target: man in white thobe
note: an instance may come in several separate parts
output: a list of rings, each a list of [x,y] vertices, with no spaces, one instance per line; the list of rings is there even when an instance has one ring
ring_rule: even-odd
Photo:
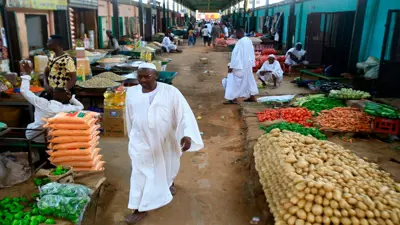
[[[302,49],[302,45],[299,41],[298,43],[296,43],[295,47],[289,49],[286,54],[285,57],[286,57],[285,62],[289,69],[289,74],[291,74],[292,68],[301,66],[308,65],[308,63],[310,62],[306,61],[306,51]]]
[[[256,74],[259,79],[264,87],[267,86],[267,82],[271,81],[272,80],[274,84],[274,88],[278,87],[278,85],[282,82],[283,78],[283,71],[280,64],[279,63],[276,59],[275,55],[272,54],[268,56],[268,60],[263,63],[262,67],[258,70]]]
[[[126,98],[126,116],[127,130],[129,137],[129,152],[132,162],[132,170],[128,208],[135,211],[125,219],[128,224],[133,224],[142,219],[147,215],[147,211],[156,209],[166,205],[173,199],[172,195],[174,191],[174,180],[178,173],[180,165],[180,158],[183,151],[198,151],[204,146],[195,117],[189,105],[179,90],[172,86],[167,84],[157,82],[158,75],[154,64],[148,63],[142,63],[139,67],[137,75],[140,85],[128,88]]]
[[[244,37],[244,29],[236,29],[236,36],[239,40],[236,44],[232,52],[231,60],[229,65],[225,93],[225,97],[228,101],[224,104],[236,104],[238,98],[246,98],[245,102],[246,101],[256,101],[255,96],[258,92],[258,88],[253,73],[252,69],[255,65],[255,61],[254,48],[252,42],[248,37]]]
[[[177,46],[173,44],[173,43],[170,39],[170,35],[166,35],[163,39],[162,43],[161,43],[164,48],[165,48],[168,53],[172,50],[174,51],[181,52],[181,51],[177,49]]]

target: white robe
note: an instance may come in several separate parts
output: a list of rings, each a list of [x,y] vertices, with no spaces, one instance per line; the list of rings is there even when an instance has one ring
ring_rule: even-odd
[[[256,73],[259,78],[266,82],[272,81],[272,75],[273,75],[277,78],[277,82],[280,83],[282,82],[283,76],[283,71],[278,61],[274,59],[274,63],[270,64],[269,61],[265,61],[260,69]],[[261,71],[272,71],[262,75],[260,73]]]
[[[306,51],[302,49],[299,51],[295,48],[290,48],[287,52],[285,56],[286,57],[285,62],[285,64],[293,66],[297,65],[299,64],[294,61],[292,60],[289,54],[290,53],[294,54],[298,59],[299,61],[306,53]],[[302,61],[300,64],[307,65],[308,63],[308,61]]]
[[[165,47],[167,52],[169,52],[171,50],[176,50],[177,48],[177,46],[173,44],[169,37],[164,37],[164,38],[162,42],[162,46]]]
[[[142,93],[142,87],[139,85],[128,88],[126,99],[126,115],[127,131],[129,135],[129,149],[128,151],[132,161],[132,170],[130,191],[128,208],[143,211],[147,211],[162,207],[167,204],[173,199],[169,189],[178,173],[180,165],[181,148],[180,143],[181,139],[185,136],[189,137],[193,140],[189,151],[197,151],[203,148],[204,145],[198,127],[197,122],[189,105],[179,90],[172,86],[162,83],[157,83],[156,93],[153,100],[150,105],[149,96]]]
[[[248,98],[252,95],[258,94],[258,89],[257,85],[252,69],[255,65],[255,61],[254,48],[251,40],[246,37],[242,37],[236,44],[233,50],[229,67],[233,69],[232,73],[229,73],[227,77],[227,82],[225,92],[225,99],[229,100],[233,100],[241,97]]]

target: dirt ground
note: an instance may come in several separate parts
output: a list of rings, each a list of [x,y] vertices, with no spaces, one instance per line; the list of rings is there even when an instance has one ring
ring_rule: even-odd
[[[184,53],[164,55],[174,60],[168,65],[167,71],[177,71],[178,75],[174,80],[173,85],[181,91],[188,101],[196,117],[200,115],[202,119],[198,120],[205,146],[202,151],[195,153],[185,153],[182,158],[180,173],[175,182],[178,191],[173,201],[168,205],[160,209],[150,212],[149,216],[138,224],[149,225],[161,224],[168,225],[218,225],[222,224],[237,225],[249,224],[253,216],[260,216],[245,184],[249,171],[245,165],[244,139],[243,126],[240,115],[239,106],[227,105],[222,105],[224,92],[221,83],[222,78],[226,75],[229,52],[216,52],[201,45],[190,48],[184,46]],[[96,224],[110,225],[115,224],[123,224],[124,217],[131,212],[127,209],[131,163],[127,151],[128,140],[124,138],[107,138],[101,137],[102,153],[106,162],[107,186],[102,196]],[[208,57],[208,64],[199,63],[199,58]]]

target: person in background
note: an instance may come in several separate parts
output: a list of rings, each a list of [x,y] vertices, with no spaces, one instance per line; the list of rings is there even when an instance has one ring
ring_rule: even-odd
[[[203,39],[204,46],[205,48],[207,43],[209,47],[211,42],[212,41],[210,41],[208,28],[205,25],[201,31]]]
[[[188,46],[190,47],[192,44],[194,47],[195,43],[195,39],[194,30],[189,30],[188,33]]]
[[[134,224],[147,216],[147,212],[164,206],[171,202],[176,192],[174,181],[178,173],[180,165],[180,158],[183,152],[190,151],[197,151],[203,148],[204,146],[195,117],[189,105],[179,90],[173,86],[162,83],[156,81],[158,77],[155,65],[150,63],[141,63],[138,69],[137,75],[140,85],[128,88],[126,95],[126,126],[129,139],[128,152],[132,162],[132,171],[131,176],[128,208],[133,210],[133,213],[126,218],[126,224]]]
[[[168,34],[163,38],[162,44],[161,42],[162,45],[169,54],[170,51],[183,52],[180,50],[178,50],[176,44],[175,46],[171,40],[172,37],[170,33],[166,33]]]
[[[289,68],[289,74],[291,74],[291,71],[293,67],[298,67],[304,65],[308,65],[308,61],[306,61],[306,51],[302,49],[302,45],[299,41],[295,46],[294,48],[290,48],[287,52],[285,56],[286,58],[285,63]]]
[[[216,42],[216,38],[220,38],[221,29],[218,23],[214,23],[214,27],[213,25],[211,34],[212,38],[212,44],[214,48],[216,47],[215,42]]]
[[[223,27],[223,30],[225,41],[229,36],[228,28],[225,22],[222,27]]]
[[[51,35],[48,40],[47,44],[47,48],[55,53],[54,57],[50,58],[47,67],[45,68],[44,85],[46,91],[49,95],[49,99],[51,99],[51,96],[55,88],[61,88],[68,92],[74,92],[73,88],[76,82],[76,68],[74,60],[66,53],[64,51],[61,43],[63,39],[61,35]]]
[[[267,86],[267,82],[271,81],[272,80],[274,84],[274,88],[277,88],[280,83],[282,82],[283,76],[283,71],[279,63],[276,59],[275,55],[272,54],[268,56],[268,60],[264,62],[261,68],[256,73],[258,78],[262,83],[263,87]]]
[[[32,92],[30,90],[30,84],[31,76],[25,75],[20,77],[22,80],[20,90],[21,95],[30,103],[35,107],[34,118],[34,122],[29,124],[27,127],[29,129],[43,129],[44,123],[43,118],[49,118],[54,116],[60,112],[79,111],[83,110],[84,106],[76,99],[74,94],[71,98],[71,93],[63,88],[54,88],[52,97],[54,97],[50,101],[45,98],[37,96]],[[44,135],[36,136],[42,131],[38,130],[27,130],[25,135],[27,139],[33,139],[33,141],[40,143],[45,143]],[[26,67],[26,65],[23,66]]]
[[[107,30],[106,33],[107,37],[109,38],[108,43],[108,49],[118,50],[120,46],[119,45],[118,40],[112,35],[112,31],[111,30]]]
[[[229,65],[228,72],[226,87],[225,92],[225,97],[228,101],[223,104],[236,104],[239,97],[240,98],[246,98],[245,102],[246,101],[255,102],[256,100],[255,95],[258,94],[258,88],[253,73],[252,69],[255,65],[255,61],[254,48],[252,42],[248,37],[244,37],[244,30],[240,28],[236,30],[236,35],[239,40],[236,44],[232,52],[231,60]]]

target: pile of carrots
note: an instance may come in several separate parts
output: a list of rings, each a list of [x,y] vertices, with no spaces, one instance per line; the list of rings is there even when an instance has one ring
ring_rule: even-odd
[[[301,124],[302,125],[307,127],[311,127],[312,126],[312,122],[310,120],[312,116],[311,112],[305,108],[282,108],[278,109],[267,109],[262,112],[257,112],[257,117],[260,122],[278,120],[278,119],[282,119],[288,122]]]
[[[337,107],[330,110],[325,110],[321,111],[319,115],[315,121],[318,125],[320,130],[328,130],[346,132],[370,132],[371,130],[372,117],[360,110],[361,109],[346,107]]]

